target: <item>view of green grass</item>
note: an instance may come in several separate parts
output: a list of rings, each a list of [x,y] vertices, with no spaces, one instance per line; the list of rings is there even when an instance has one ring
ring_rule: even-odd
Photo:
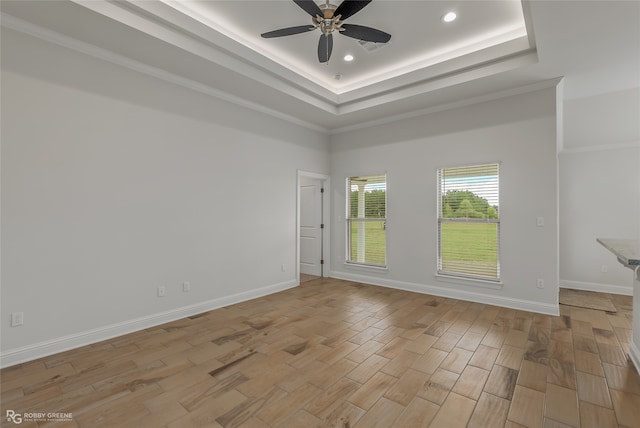
[[[365,229],[365,246],[364,251],[365,259],[365,263],[369,264],[386,265],[386,232],[383,221],[364,221]],[[359,250],[358,245],[358,222],[352,222],[351,229],[351,261],[358,261]]]
[[[470,223],[443,222],[441,227],[442,239],[442,269],[446,271],[479,271],[488,276],[498,276],[497,267],[497,223]]]
[[[481,271],[488,276],[497,276],[497,225],[493,223],[470,223],[442,222],[442,269],[446,271],[474,270]],[[384,222],[371,221],[365,223],[365,263],[385,265],[386,241],[386,231],[384,227]],[[353,222],[351,228],[351,261],[358,261],[358,224]]]

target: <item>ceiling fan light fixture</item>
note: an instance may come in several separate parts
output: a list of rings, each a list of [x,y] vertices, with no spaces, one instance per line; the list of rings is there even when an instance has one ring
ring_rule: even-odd
[[[454,12],[451,11],[447,13],[442,17],[442,21],[446,23],[449,23],[453,21],[457,18],[457,14]]]
[[[300,34],[319,29],[321,33],[318,45],[318,59],[320,63],[329,63],[333,46],[333,32],[361,41],[363,40],[376,43],[388,43],[392,35],[377,29],[355,24],[343,24],[343,20],[348,18],[356,13],[369,4],[373,0],[343,0],[337,7],[326,0],[324,5],[318,5],[315,0],[293,0],[296,4],[311,16],[312,25],[300,26],[284,28],[260,34],[264,38],[272,38]],[[344,61],[352,61],[354,56],[350,58]]]
[[[346,54],[343,58],[345,62],[350,62],[354,60],[354,56],[350,54]]]

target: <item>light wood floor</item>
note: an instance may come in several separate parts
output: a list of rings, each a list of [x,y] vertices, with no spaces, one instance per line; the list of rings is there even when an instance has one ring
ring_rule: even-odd
[[[301,273],[300,276],[300,283],[306,282],[320,278],[319,276]]]
[[[106,427],[344,427],[541,427],[640,427],[640,378],[626,355],[631,333],[631,297],[610,295],[619,312],[615,314],[562,306],[560,318],[336,280],[320,278],[293,289],[2,370],[2,426],[16,426],[4,418],[7,408],[19,412],[72,412],[74,420],[55,426]],[[25,422],[20,427],[31,427],[37,424]]]

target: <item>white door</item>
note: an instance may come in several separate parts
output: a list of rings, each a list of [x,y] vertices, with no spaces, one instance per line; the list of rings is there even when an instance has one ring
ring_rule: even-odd
[[[322,180],[301,177],[300,186],[300,273],[319,276],[322,276],[322,240],[323,238],[321,225],[322,221]]]

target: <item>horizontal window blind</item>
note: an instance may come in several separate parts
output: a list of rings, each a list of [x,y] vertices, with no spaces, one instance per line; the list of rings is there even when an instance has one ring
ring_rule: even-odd
[[[500,279],[499,245],[500,241],[499,197],[499,164],[488,164],[463,167],[443,168],[438,170],[438,273],[442,274],[496,281]]]
[[[374,175],[372,176],[356,176],[347,178],[347,193],[348,197],[347,206],[347,262],[352,263],[382,267],[386,266],[386,206],[387,200],[386,175]]]

